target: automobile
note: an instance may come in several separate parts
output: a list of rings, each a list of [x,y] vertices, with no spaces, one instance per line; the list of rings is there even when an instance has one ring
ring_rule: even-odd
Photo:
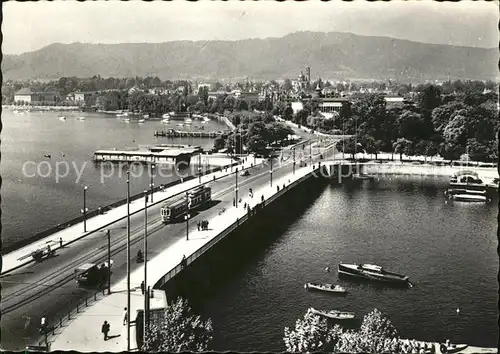
[[[76,281],[79,286],[100,287],[107,283],[108,277],[108,272],[110,272],[110,268],[107,266],[107,262],[99,265],[92,263],[87,263],[82,265],[75,269],[75,273],[77,273]],[[111,261],[111,265],[114,263]]]
[[[240,176],[245,177],[250,175],[249,171],[247,170],[245,170],[241,172]]]

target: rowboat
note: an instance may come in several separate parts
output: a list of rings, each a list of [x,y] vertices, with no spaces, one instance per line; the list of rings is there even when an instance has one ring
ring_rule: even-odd
[[[466,344],[451,344],[448,342],[449,343],[444,343],[440,344],[440,349],[441,353],[457,353],[463,350],[469,346]]]
[[[346,293],[346,289],[338,285],[328,284],[329,283],[324,284],[314,283],[306,283],[304,286],[305,289],[308,290],[310,289],[315,290],[330,292],[335,293]]]
[[[313,308],[311,308],[311,312],[317,315],[325,317],[336,320],[349,320],[354,318],[355,317],[355,313],[351,312],[344,312],[336,310],[326,311],[317,310]]]

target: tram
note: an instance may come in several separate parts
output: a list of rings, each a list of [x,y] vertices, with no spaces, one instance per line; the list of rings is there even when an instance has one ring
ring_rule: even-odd
[[[189,210],[193,210],[210,201],[211,201],[211,187],[201,186],[193,189],[188,192],[187,196],[183,196],[167,202],[162,205],[161,210],[161,214],[162,222],[166,224],[173,221],[178,219],[188,213]]]

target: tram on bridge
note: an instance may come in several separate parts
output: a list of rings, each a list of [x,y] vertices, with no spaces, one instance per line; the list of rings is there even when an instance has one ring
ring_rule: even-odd
[[[161,214],[162,222],[166,224],[173,221],[177,220],[188,213],[191,210],[193,210],[201,206],[206,203],[211,201],[211,188],[206,186],[199,186],[194,189],[190,190],[187,194],[187,196],[183,196],[163,204],[161,208]]]

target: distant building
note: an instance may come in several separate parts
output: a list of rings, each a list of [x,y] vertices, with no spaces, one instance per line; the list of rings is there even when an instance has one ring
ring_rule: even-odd
[[[21,102],[30,104],[36,102],[51,102],[51,103],[59,101],[60,96],[58,92],[37,92],[33,91],[29,88],[24,88],[15,93],[14,98],[14,102]]]
[[[295,114],[303,109],[303,103],[300,101],[294,101],[296,102],[291,102],[291,107],[293,111],[294,115]]]
[[[163,87],[153,87],[148,90],[148,93],[156,95],[165,95],[169,93],[169,90]]]
[[[259,100],[259,96],[258,92],[241,92],[240,96],[239,97],[240,99],[245,101],[248,103],[257,103]]]
[[[322,98],[320,103],[318,107],[320,112],[325,113],[331,113],[335,112],[340,113],[340,112],[342,108],[348,101],[347,99],[339,98]]]
[[[85,102],[87,98],[88,98],[94,93],[92,92],[75,92],[74,95],[74,101],[77,102]]]

